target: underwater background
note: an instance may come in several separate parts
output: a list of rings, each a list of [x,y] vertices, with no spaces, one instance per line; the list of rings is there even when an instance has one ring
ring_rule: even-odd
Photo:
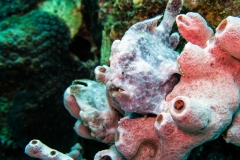
[[[111,50],[111,45],[114,40],[121,39],[126,30],[135,23],[155,16],[163,13],[168,0],[1,0],[0,5],[0,121],[0,159],[5,160],[13,160],[20,159],[22,160],[35,159],[28,156],[24,153],[24,148],[31,139],[39,139],[47,145],[64,153],[69,151],[72,146],[77,142],[81,143],[83,158],[91,160],[98,151],[109,148],[107,144],[85,139],[78,136],[73,129],[75,119],[68,113],[63,104],[63,94],[66,88],[76,79],[94,79],[93,69],[100,64],[109,65],[109,57]],[[181,13],[186,13],[190,11],[199,12],[213,29],[225,18],[230,15],[236,16],[240,16],[240,1],[220,0],[185,0]],[[194,149],[189,156],[188,160],[235,160],[239,159],[240,148],[231,144],[227,144],[221,136],[215,140],[204,144]],[[187,42],[182,38],[176,50],[180,52]],[[177,30],[176,25],[173,31]]]

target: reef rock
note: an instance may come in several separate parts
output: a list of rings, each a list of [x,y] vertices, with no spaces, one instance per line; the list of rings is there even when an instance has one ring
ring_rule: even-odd
[[[177,18],[180,33],[189,41],[178,58],[178,61],[182,75],[179,83],[175,85],[174,89],[167,95],[166,100],[168,107],[165,111],[158,115],[154,123],[154,127],[157,131],[158,143],[153,140],[151,134],[152,128],[147,125],[137,130],[133,129],[140,124],[144,124],[151,121],[151,118],[144,119],[140,122],[134,123],[135,119],[127,118],[121,119],[118,128],[118,135],[116,139],[115,146],[118,152],[110,147],[109,155],[99,152],[94,158],[101,159],[98,157],[116,157],[121,158],[120,154],[127,159],[134,159],[140,155],[140,157],[135,159],[187,159],[192,149],[208,141],[215,139],[226,130],[225,140],[234,144],[239,145],[239,138],[237,133],[239,129],[238,120],[239,122],[239,113],[237,111],[240,104],[240,93],[239,89],[240,81],[240,69],[239,52],[236,46],[240,41],[238,40],[240,19],[236,17],[229,17],[221,22],[216,31],[215,37],[211,38],[212,32],[205,21],[199,14],[194,13],[190,13],[186,15],[179,15]],[[188,38],[191,33],[197,33],[196,37],[200,37],[199,40]],[[142,148],[148,141],[150,145],[143,150],[146,153],[142,156]],[[135,132],[139,131],[146,134],[148,138]],[[190,33],[192,28],[196,31]],[[143,131],[147,128],[149,129],[147,132]],[[131,128],[127,125],[131,123]]]
[[[238,133],[240,129],[240,110],[240,52],[238,48],[240,41],[240,18],[229,16],[218,25],[214,38],[212,29],[208,27],[206,22],[198,13],[189,13],[185,15],[178,15],[183,2],[179,0],[170,0],[161,23],[157,26],[159,16],[136,24],[129,29],[121,40],[116,40],[112,46],[111,65],[95,68],[95,75],[99,85],[107,91],[97,91],[98,86],[90,87],[95,83],[81,80],[72,86],[65,93],[65,105],[72,115],[83,122],[85,128],[89,128],[89,132],[79,132],[93,137],[102,141],[104,139],[97,137],[92,126],[96,125],[96,131],[102,132],[101,126],[106,126],[108,117],[102,113],[109,112],[113,125],[105,130],[114,130],[115,136],[115,143],[107,150],[96,153],[95,160],[105,159],[120,160],[130,159],[145,160],[159,159],[164,160],[187,159],[192,149],[208,141],[216,139],[224,132],[226,141],[239,146],[240,140]],[[175,17],[181,34],[188,41],[180,55],[173,51],[178,42],[178,36],[175,32],[169,37]],[[87,114],[86,118],[82,112],[89,112],[95,110],[97,114]],[[124,118],[115,115],[117,111],[124,114]],[[98,119],[104,119],[99,123],[88,123],[98,121]],[[97,102],[97,98],[103,99]],[[86,88],[91,89],[89,93]]]

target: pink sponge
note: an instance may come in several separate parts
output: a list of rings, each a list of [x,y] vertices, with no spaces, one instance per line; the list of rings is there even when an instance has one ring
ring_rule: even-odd
[[[190,12],[185,15],[181,14],[182,15],[177,16],[176,20],[178,27],[178,29],[181,34],[187,41],[197,45],[203,48],[204,47],[206,46],[206,42],[213,36],[213,31],[209,26],[208,28],[207,23],[203,17],[201,17],[201,15],[197,13]]]
[[[215,33],[216,41],[217,45],[224,51],[236,58],[239,59],[240,59],[240,48],[239,50],[240,42],[240,22],[238,17],[228,16],[230,17],[228,17],[222,21],[216,29],[216,35]]]

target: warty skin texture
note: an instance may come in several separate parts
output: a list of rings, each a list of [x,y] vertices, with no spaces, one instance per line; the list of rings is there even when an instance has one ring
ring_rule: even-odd
[[[107,90],[110,100],[114,103],[117,108],[127,112],[133,112],[143,114],[145,115],[150,113],[155,114],[161,113],[166,108],[165,97],[172,89],[179,79],[180,72],[176,60],[179,54],[173,50],[178,45],[179,35],[176,33],[170,34],[174,22],[177,15],[179,14],[182,4],[182,0],[173,0],[168,2],[166,10],[161,23],[157,25],[158,21],[162,16],[158,16],[154,18],[137,23],[131,27],[130,27],[121,40],[115,40],[112,45],[110,60],[110,72],[107,84]]]

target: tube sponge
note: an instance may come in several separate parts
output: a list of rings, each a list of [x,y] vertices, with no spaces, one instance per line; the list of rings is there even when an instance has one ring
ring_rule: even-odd
[[[228,16],[227,18],[222,21],[216,29],[216,35],[215,33],[216,41],[217,45],[224,51],[236,58],[239,59],[240,59],[240,52],[239,48],[240,44],[240,22],[238,17]],[[227,42],[235,42],[233,43],[225,43]]]
[[[123,160],[125,159],[118,151],[115,146],[111,146],[109,150],[104,150],[99,152],[95,155],[94,160],[101,160],[105,159],[116,160]]]
[[[110,69],[108,66],[104,65],[102,66],[97,66],[94,70],[95,77],[96,81],[97,81],[101,83],[105,84],[107,83],[109,79]]]
[[[170,106],[170,113],[173,119],[178,126],[183,130],[190,133],[198,133],[202,131],[203,129],[207,127],[209,122],[211,118],[211,114],[210,107],[204,105],[200,103],[193,99],[183,96],[178,96],[171,101]]]
[[[46,160],[72,160],[74,159],[58,151],[51,148],[50,148],[41,142],[42,141],[37,140],[33,140],[29,142],[29,143],[25,148],[25,153],[32,157],[33,157]]]
[[[182,14],[177,16],[176,20],[178,28],[178,29],[181,34],[187,41],[199,46],[203,48],[206,46],[206,42],[213,36],[213,31],[207,24],[206,20],[198,13],[197,13],[190,12],[185,15]],[[200,33],[202,34],[199,34]]]

